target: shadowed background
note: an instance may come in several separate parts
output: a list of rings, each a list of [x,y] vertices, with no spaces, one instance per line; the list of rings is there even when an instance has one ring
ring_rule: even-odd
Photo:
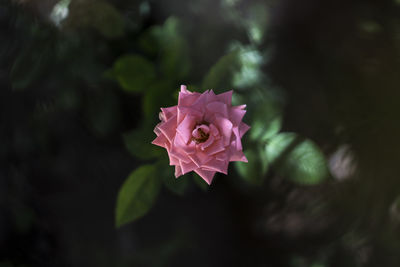
[[[400,97],[400,1],[234,0],[157,1],[115,0],[0,0],[0,267],[57,266],[224,266],[352,267],[400,266],[400,179],[399,175],[400,145],[399,103]],[[151,145],[160,107],[176,105],[180,84],[187,84],[189,90],[201,91],[212,88],[218,93],[234,88],[233,104],[247,104],[248,112],[243,120],[253,128],[243,137],[244,151],[250,163],[231,163],[228,176],[217,174],[210,188],[195,175],[188,174],[175,181],[166,152]],[[124,187],[133,197],[127,204],[118,201],[118,191]],[[124,181],[144,181],[135,192]],[[146,170],[147,176],[138,177],[138,169]]]

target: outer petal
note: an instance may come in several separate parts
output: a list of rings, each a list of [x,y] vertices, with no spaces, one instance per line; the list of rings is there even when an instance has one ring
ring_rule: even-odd
[[[171,144],[176,134],[176,116],[175,114],[172,118],[167,121],[163,123],[161,123],[158,127],[159,130],[163,133]]]
[[[228,110],[227,105],[221,102],[210,102],[212,103],[208,103],[207,106],[206,105],[208,111],[210,112],[219,114],[224,117],[228,117]]]
[[[163,115],[164,121],[166,121],[170,119],[172,117],[177,114],[177,106],[171,106],[173,107],[161,108],[161,110]]]
[[[175,168],[175,177],[177,178],[182,175],[182,170],[180,166],[178,165],[176,165]]]
[[[238,106],[236,107],[232,107],[230,110],[230,118],[232,122],[235,126],[239,126],[239,125],[243,118],[246,112],[247,111],[240,108],[242,106]]]
[[[211,160],[202,166],[202,169],[204,169],[212,171],[217,171],[222,173],[227,174],[228,162],[226,161],[222,161],[215,159],[213,160]]]
[[[226,92],[225,92],[218,95],[217,96],[218,100],[223,102],[224,103],[229,106],[231,106],[232,97],[233,91],[231,90]]]
[[[181,160],[180,164],[182,171],[183,174],[185,174],[198,168],[194,162],[190,161],[189,163],[186,163],[182,161]]]
[[[242,138],[245,133],[251,128],[250,126],[242,122],[241,124],[240,122],[239,130],[240,134],[240,138]]]
[[[165,143],[169,141],[167,139],[164,135],[160,135],[156,137],[152,142],[152,144],[162,147],[165,147]]]
[[[236,140],[236,149],[238,150],[242,150],[242,146],[241,139],[239,134],[239,130],[238,127],[233,127],[232,132],[234,133]]]
[[[221,117],[217,116],[215,121],[218,126],[219,129],[221,134],[224,138],[224,146],[228,146],[229,145],[232,133],[232,122],[226,118]]]
[[[196,169],[195,172],[205,181],[210,185],[216,172],[214,171],[209,171],[201,169]]]
[[[244,154],[243,151],[239,150],[236,149],[236,141],[232,141],[231,145],[229,149],[230,157],[229,161],[237,161],[248,162],[247,159]]]
[[[192,135],[192,131],[194,128],[196,124],[196,121],[194,117],[190,115],[186,115],[182,122],[180,123],[176,129],[177,133],[179,133],[179,134],[183,141],[187,144],[191,139]]]

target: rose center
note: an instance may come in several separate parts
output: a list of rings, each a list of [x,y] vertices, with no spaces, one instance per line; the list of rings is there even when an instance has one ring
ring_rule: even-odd
[[[208,125],[204,124],[200,124],[199,126],[198,124],[192,132],[192,138],[193,140],[196,144],[206,142],[209,137],[209,130],[210,132]]]

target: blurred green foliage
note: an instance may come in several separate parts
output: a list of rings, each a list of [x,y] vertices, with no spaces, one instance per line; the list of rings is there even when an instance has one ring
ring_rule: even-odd
[[[143,165],[131,173],[122,187],[118,195],[116,214],[116,226],[119,227],[131,221],[138,219],[148,212],[156,198],[160,188],[160,179],[158,178],[155,166],[151,165]]]
[[[17,262],[27,235],[36,249],[30,259],[45,254],[52,258],[58,256],[50,248],[64,249],[65,239],[36,243],[35,235],[50,235],[64,230],[41,223],[46,212],[37,207],[38,203],[50,203],[52,210],[67,212],[69,208],[52,201],[55,195],[65,194],[65,188],[80,188],[75,209],[91,216],[99,205],[101,213],[115,214],[113,221],[116,227],[125,226],[117,231],[128,253],[115,250],[119,265],[98,260],[104,266],[176,266],[183,254],[196,259],[199,267],[212,265],[204,262],[210,252],[195,246],[194,240],[211,237],[215,253],[228,247],[230,264],[311,267],[346,266],[399,266],[398,228],[400,220],[396,146],[398,137],[396,100],[399,40],[398,0],[379,10],[369,1],[352,7],[351,12],[330,13],[335,3],[316,17],[308,2],[223,0],[219,1],[99,1],[93,0],[31,1],[0,1],[0,19],[5,25],[0,46],[0,83],[1,90],[0,136],[3,141],[0,156],[10,167],[1,168],[0,179],[0,207],[0,240],[6,240],[6,250],[0,252],[0,266],[26,266]],[[217,175],[210,188],[197,174],[188,174],[176,179],[165,150],[151,144],[160,107],[176,106],[179,84],[188,84],[188,89],[200,92],[211,89],[218,93],[233,89],[233,105],[247,104],[244,121],[252,127],[243,138],[244,152],[249,162],[230,163],[229,176]],[[346,143],[355,157],[347,161],[356,171],[342,180],[334,176],[330,157],[337,147]],[[105,200],[111,208],[102,202],[103,190],[93,205],[78,198],[80,194],[92,198],[92,191],[103,186],[112,196]],[[90,242],[75,250],[92,249],[96,255],[109,249]],[[164,220],[149,225],[150,218],[159,211]],[[179,228],[164,236],[157,229],[172,229],[171,224]],[[113,178],[114,188],[103,181],[108,173]],[[79,236],[80,224],[75,222],[72,235]],[[17,251],[10,262],[4,255],[12,250]],[[229,237],[221,244],[217,240],[225,231]],[[279,24],[285,14],[290,17],[288,25]],[[63,214],[58,220],[63,222],[74,217]],[[151,244],[143,248],[140,234]],[[87,188],[83,177],[94,177]],[[46,177],[52,182],[46,181],[47,191],[40,187]],[[105,164],[103,153],[114,159]],[[123,240],[124,236],[135,239],[132,244]],[[200,237],[189,236],[189,231],[198,232]],[[273,62],[273,56],[287,60]],[[41,266],[62,266],[52,262]],[[149,229],[155,232],[158,239],[148,233]],[[382,162],[394,163],[389,169]],[[225,212],[231,212],[231,216],[224,220]],[[372,167],[381,164],[378,172]],[[117,187],[119,192],[114,206]]]

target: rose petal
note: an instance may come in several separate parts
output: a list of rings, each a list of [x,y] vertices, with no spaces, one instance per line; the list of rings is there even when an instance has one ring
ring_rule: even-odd
[[[242,150],[242,145],[239,133],[239,131],[238,127],[233,127],[232,131],[234,134],[236,138],[236,149],[238,150]]]
[[[158,128],[165,136],[171,144],[176,134],[176,115],[175,115],[172,117],[167,121],[158,126]]]
[[[214,90],[209,90],[207,96],[207,103],[218,101],[218,99],[214,92],[212,91]]]
[[[232,122],[225,118],[218,116],[217,116],[215,121],[219,128],[220,132],[224,138],[224,146],[228,146],[229,145],[232,132]]]
[[[241,109],[237,107],[232,107],[230,110],[230,118],[232,122],[235,126],[238,126],[242,120],[246,112],[246,110]]]
[[[204,150],[204,152],[210,156],[217,153],[225,150],[225,147],[222,140],[221,139],[216,141],[211,145],[211,146]]]
[[[199,145],[201,149],[201,150],[205,150],[208,147],[213,143],[215,138],[213,137],[215,136],[209,135],[209,138],[204,142],[200,144]]]
[[[191,140],[192,136],[192,131],[195,125],[196,125],[196,121],[194,117],[190,115],[186,115],[182,122],[180,123],[176,129],[176,130],[182,138],[182,139],[186,144]]]
[[[175,177],[177,178],[182,175],[182,170],[180,166],[178,165],[176,165],[175,168]]]
[[[228,162],[226,161],[222,161],[215,159],[216,160],[211,160],[205,164],[203,164],[202,169],[204,169],[212,171],[217,171],[222,173],[227,174]]]
[[[173,107],[161,108],[161,110],[165,121],[170,119],[173,116],[177,114],[177,106],[171,106]]]
[[[172,145],[172,146],[180,152],[184,154],[192,154],[196,152],[196,144],[192,141],[185,143],[181,137],[180,136],[176,136]]]
[[[183,174],[185,174],[198,168],[194,162],[190,161],[189,163],[186,163],[182,161],[181,160],[180,164],[182,171]]]
[[[202,93],[191,106],[192,108],[202,112],[206,111],[205,110],[205,106],[207,102],[207,98],[208,90],[204,92],[203,91],[203,95]]]
[[[231,90],[226,92],[225,92],[218,95],[217,96],[218,100],[221,101],[227,105],[230,106],[231,104],[233,91]]]
[[[151,143],[158,146],[163,147],[165,147],[165,143],[169,141],[167,139],[164,135],[160,135],[156,137]]]
[[[205,181],[210,185],[216,172],[214,171],[209,171],[201,169],[196,169],[195,172]]]
[[[242,138],[245,133],[251,128],[250,126],[242,122],[241,124],[240,122],[239,130],[240,134],[240,138]]]
[[[207,107],[207,110],[213,113],[215,113],[219,114],[224,117],[226,117],[228,116],[228,112],[227,105],[221,102],[210,102],[212,103],[208,103],[206,107]]]

